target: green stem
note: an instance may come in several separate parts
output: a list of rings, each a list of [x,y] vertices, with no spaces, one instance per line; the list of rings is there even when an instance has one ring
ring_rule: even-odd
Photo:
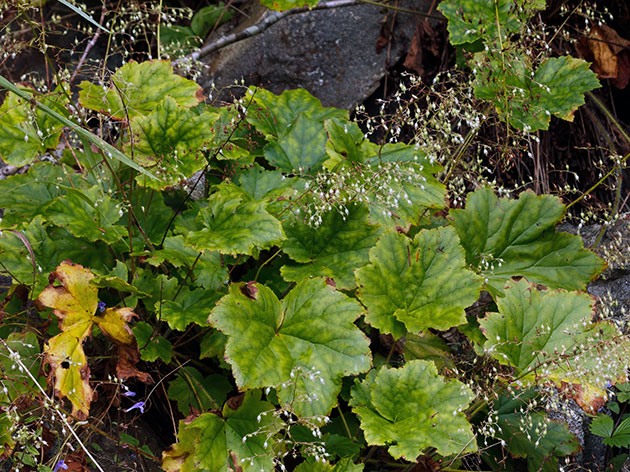
[[[338,405],[337,408],[343,423],[345,429],[347,434],[350,439],[356,439],[352,435],[350,431],[349,426],[341,409]]]
[[[630,156],[630,153],[621,159],[618,165],[614,167],[597,182],[579,197],[566,206],[566,210],[567,210],[588,195],[603,183],[606,179],[620,168]]]

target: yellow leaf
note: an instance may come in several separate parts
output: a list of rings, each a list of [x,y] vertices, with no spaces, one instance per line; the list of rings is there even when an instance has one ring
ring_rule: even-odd
[[[136,349],[134,336],[126,323],[134,314],[130,308],[107,309],[102,315],[95,316],[98,305],[98,288],[89,283],[95,276],[90,270],[64,260],[50,276],[50,285],[43,290],[37,299],[40,305],[50,308],[59,319],[59,327],[62,332],[47,341],[44,351],[46,361],[51,367],[50,377],[54,379],[55,395],[60,398],[67,397],[72,405],[72,414],[81,420],[87,418],[93,393],[89,383],[89,369],[83,346],[84,339],[89,335],[94,324],[117,344],[131,346]]]

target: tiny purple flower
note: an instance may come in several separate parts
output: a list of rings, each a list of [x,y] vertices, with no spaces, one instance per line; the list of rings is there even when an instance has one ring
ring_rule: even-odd
[[[136,393],[132,391],[126,391],[122,393],[122,396],[129,397],[135,397],[136,395]]]
[[[125,410],[123,410],[127,413],[132,410],[135,409],[140,409],[141,413],[144,413],[144,408],[145,404],[146,403],[141,401],[136,403],[129,408]]]
[[[98,302],[98,309],[100,313],[103,313],[105,311],[106,307],[107,306],[105,302]]]
[[[63,459],[58,461],[53,470],[53,472],[57,472],[61,469],[66,470],[68,470],[68,465],[66,465]]]

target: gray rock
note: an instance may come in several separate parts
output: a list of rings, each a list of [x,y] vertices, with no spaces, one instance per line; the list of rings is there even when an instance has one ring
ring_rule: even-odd
[[[385,11],[368,3],[354,6],[334,9],[310,11],[289,16],[276,23],[260,34],[233,44],[211,54],[204,61],[209,67],[209,73],[200,79],[207,92],[213,85],[218,89],[234,85],[235,81],[244,80],[245,85],[260,85],[275,93],[300,87],[304,88],[321,100],[324,106],[352,109],[375,91],[386,72],[387,66],[396,63],[407,50],[420,16],[397,11],[390,49],[386,44],[378,53],[376,47],[386,13],[388,13],[386,26],[390,24],[394,10]],[[431,0],[401,1],[401,6],[427,13]]]

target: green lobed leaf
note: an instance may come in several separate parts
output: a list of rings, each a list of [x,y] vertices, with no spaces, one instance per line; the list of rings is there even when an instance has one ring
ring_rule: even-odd
[[[119,120],[130,120],[139,116],[145,116],[155,110],[158,106],[167,96],[172,98],[181,107],[187,108],[197,105],[203,98],[201,87],[194,82],[173,73],[172,66],[169,61],[152,60],[140,63],[131,61],[119,68],[111,77],[112,86],[108,87],[84,81],[80,83],[79,103],[86,108],[100,112]]]
[[[53,149],[58,145],[64,125],[33,105],[26,99],[9,91],[0,107],[0,157],[8,164],[18,166],[29,164],[39,155],[44,153],[49,149]],[[68,104],[68,97],[61,88],[57,87],[55,91],[48,94],[37,96],[37,100],[46,106],[56,109],[67,118],[68,114],[66,108]],[[34,97],[33,91],[27,88],[19,89],[29,97]]]
[[[188,424],[180,420],[178,435],[179,441],[163,452],[162,468],[167,472],[176,472],[227,471],[229,466],[236,470],[240,468],[244,472],[270,471],[274,469],[272,459],[273,455],[272,441],[267,441],[266,430],[273,428],[274,419],[272,414],[265,414],[274,410],[273,404],[260,400],[260,392],[253,391],[245,393],[241,404],[234,409],[229,406],[229,401],[223,409],[222,417],[212,413],[203,413]]]
[[[570,394],[577,395],[576,401],[587,411],[597,410],[601,398],[606,398],[607,383],[626,380],[625,360],[628,350],[627,341],[615,342],[620,338],[617,329],[607,322],[592,322],[593,310],[593,300],[588,294],[554,290],[541,291],[524,279],[519,281],[512,281],[505,287],[505,296],[496,300],[498,312],[489,314],[480,321],[480,326],[487,338],[483,349],[501,363],[513,367],[515,376],[527,384],[538,384],[542,378],[560,385],[577,385]]]
[[[132,329],[140,351],[142,361],[153,362],[159,358],[168,365],[171,361],[172,355],[172,344],[165,338],[161,336],[153,336],[154,329],[149,323],[143,322],[138,322]]]
[[[350,403],[354,412],[360,417],[362,430],[369,445],[377,445],[388,446],[388,451],[395,459],[402,458],[412,461],[426,448],[435,447],[440,455],[460,454],[475,451],[476,447],[471,427],[462,411],[474,397],[470,389],[456,380],[446,381],[439,376],[433,363],[420,360],[414,360],[407,363],[404,367],[397,369],[381,368],[377,374],[371,374],[362,382],[354,386]]]
[[[284,134],[298,118],[300,114],[322,124],[322,130],[324,120],[331,118],[348,119],[348,111],[332,108],[323,108],[320,100],[314,97],[305,89],[286,90],[279,96],[261,88],[251,87],[246,94],[247,99],[251,98],[256,106],[248,110],[247,121],[268,138],[278,138]]]
[[[391,232],[384,234],[370,251],[370,264],[356,271],[356,279],[359,286],[358,297],[367,308],[366,321],[384,333],[392,334],[397,340],[408,332],[415,333],[430,328],[444,330],[466,322],[464,309],[477,301],[482,285],[482,279],[467,269],[463,250],[454,229],[448,227],[420,231],[412,241],[403,234]]]
[[[238,186],[242,190],[253,200],[266,200],[277,199],[282,197],[287,198],[296,195],[296,191],[298,187],[303,186],[303,180],[296,178],[287,178],[281,171],[273,171],[267,170],[257,164],[253,164],[252,166],[238,175]]]
[[[162,319],[168,323],[171,329],[175,329],[183,332],[189,324],[193,323],[203,326],[207,326],[207,319],[210,312],[222,295],[223,294],[213,289],[207,290],[202,289],[190,290],[188,287],[184,286],[175,300],[166,300],[155,302],[155,309],[157,313],[161,313]]]
[[[192,269],[193,280],[199,285],[207,289],[219,289],[227,279],[228,273],[227,267],[222,263],[220,254],[216,251],[197,251],[186,245],[184,237],[180,235],[176,236],[170,236],[165,239],[163,249],[151,252],[151,257],[146,260],[151,265],[157,266],[166,261],[176,267],[181,267],[185,269],[187,275]]]
[[[153,111],[145,115],[136,117],[131,120],[131,128],[133,135],[133,144],[127,143],[124,149],[129,155],[133,155],[134,161],[146,168],[150,168],[161,180],[150,179],[143,175],[137,177],[138,181],[143,185],[156,189],[163,189],[177,184],[183,180],[190,177],[207,164],[202,152],[212,140],[213,136],[211,126],[217,115],[206,112],[198,114],[183,107],[171,96],[166,96]]]
[[[320,169],[327,158],[325,147],[327,139],[323,124],[320,120],[301,113],[291,125],[276,141],[270,141],[264,149],[264,154],[267,161],[278,169],[287,172],[313,173]]]
[[[96,241],[100,240],[110,244],[114,243],[127,234],[127,227],[116,224],[123,214],[120,204],[112,199],[97,186],[90,189],[82,190],[68,189],[66,194],[58,197],[46,208],[45,217],[54,224],[64,228],[77,237],[83,237],[91,241]]]
[[[232,367],[238,388],[274,387],[284,383],[291,385],[279,390],[280,401],[286,405],[290,405],[298,416],[326,415],[336,403],[341,386],[341,377],[365,372],[370,366],[369,340],[352,322],[361,315],[361,309],[357,302],[338,292],[323,279],[308,279],[297,284],[281,302],[268,287],[255,283],[230,285],[230,294],[223,297],[210,316],[209,322],[228,336],[226,359]]]
[[[475,96],[492,101],[500,115],[516,128],[531,131],[548,128],[551,115],[573,122],[573,114],[578,107],[584,104],[584,93],[600,87],[596,74],[589,69],[589,64],[583,60],[566,56],[547,59],[537,67],[532,77],[531,73],[533,66],[528,59],[514,53],[509,54],[510,67],[506,68],[504,55],[497,52],[485,52],[475,54],[476,68],[478,72],[475,82]]]
[[[482,38],[489,41],[498,40],[500,34],[502,41],[506,41],[508,35],[517,31],[535,10],[545,9],[546,4],[545,0],[528,0],[524,1],[504,0],[444,0],[439,4],[438,8],[448,20],[449,41],[454,45],[470,43]],[[522,11],[520,7],[526,7]]]
[[[25,226],[37,215],[45,215],[47,207],[58,197],[66,193],[67,188],[85,188],[85,182],[81,177],[63,165],[58,165],[48,162],[38,162],[30,166],[27,173],[14,175],[10,179],[0,180],[0,208],[4,208],[4,214],[1,225],[5,227],[21,228]]]
[[[450,214],[462,245],[466,251],[466,261],[487,279],[486,285],[496,293],[501,293],[505,282],[514,276],[523,276],[534,282],[540,283],[552,288],[564,288],[568,290],[581,290],[604,269],[606,263],[593,253],[583,248],[581,237],[555,231],[555,227],[564,214],[564,207],[558,198],[548,195],[538,197],[531,191],[524,192],[515,200],[499,198],[489,189],[480,189],[468,195],[466,208],[451,210]]]
[[[380,232],[378,226],[368,223],[368,208],[364,205],[353,205],[348,207],[347,214],[342,214],[334,210],[325,213],[319,226],[315,228],[297,219],[288,220],[282,225],[287,239],[281,245],[282,250],[293,260],[303,264],[297,265],[286,265],[281,268],[282,276],[289,281],[299,281],[308,277],[324,276],[333,278],[337,287],[346,290],[355,288],[354,270],[368,263],[368,252],[375,243]]]
[[[198,411],[207,411],[211,409],[220,409],[227,398],[227,394],[232,390],[232,386],[225,375],[213,374],[205,376],[195,368],[189,366],[185,366],[178,370],[176,378],[168,384],[168,397],[177,402],[178,410],[187,417],[191,412],[191,407]]]
[[[191,246],[199,250],[217,250],[225,254],[252,254],[255,248],[262,249],[270,247],[285,239],[280,222],[266,211],[264,201],[244,201],[244,196],[235,186],[227,185],[219,185],[217,191],[208,198],[208,206],[200,210],[195,220],[202,227],[197,231],[190,231],[186,236],[186,242]]]

